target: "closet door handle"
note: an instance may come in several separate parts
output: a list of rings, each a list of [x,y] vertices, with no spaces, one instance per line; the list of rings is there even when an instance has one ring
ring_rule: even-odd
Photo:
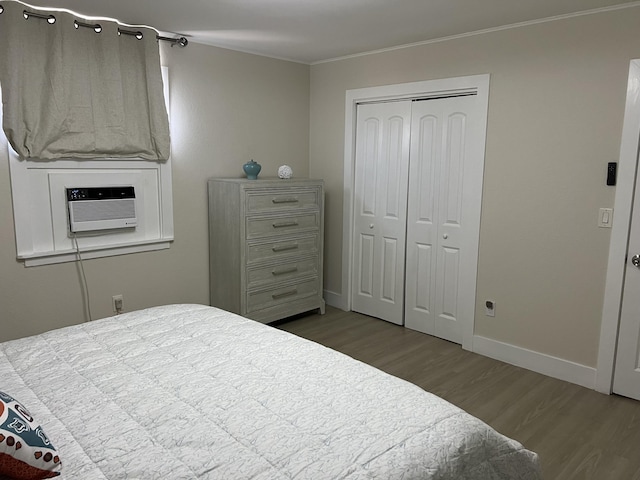
[[[298,267],[296,266],[297,267],[292,267],[278,270],[274,270],[270,273],[275,276],[284,275],[284,274],[293,273],[298,271]]]
[[[296,221],[292,221],[288,222],[272,223],[273,228],[282,228],[287,227],[298,226],[298,222]]]
[[[273,294],[271,295],[274,300],[294,295],[298,293],[297,289],[295,288],[281,293]]]

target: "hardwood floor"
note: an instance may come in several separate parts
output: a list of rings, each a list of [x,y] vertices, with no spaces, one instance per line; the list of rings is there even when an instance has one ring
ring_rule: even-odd
[[[465,351],[458,345],[357,313],[328,308],[325,316],[311,315],[276,325],[281,329],[322,344],[418,385],[458,406],[539,454],[545,479],[640,480],[640,402],[613,395],[607,396],[585,388]]]

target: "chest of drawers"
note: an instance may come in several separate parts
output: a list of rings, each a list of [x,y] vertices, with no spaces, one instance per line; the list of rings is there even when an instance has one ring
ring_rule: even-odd
[[[256,180],[215,178],[208,181],[209,208],[210,299],[212,305],[265,323],[315,309],[325,312],[322,294],[323,231],[323,182],[318,180],[294,179],[260,179]]]

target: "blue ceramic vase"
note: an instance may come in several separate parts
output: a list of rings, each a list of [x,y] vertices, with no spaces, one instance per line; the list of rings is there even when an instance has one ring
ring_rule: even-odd
[[[243,169],[248,179],[253,180],[257,179],[257,177],[261,170],[261,165],[252,159],[248,162],[243,165]]]

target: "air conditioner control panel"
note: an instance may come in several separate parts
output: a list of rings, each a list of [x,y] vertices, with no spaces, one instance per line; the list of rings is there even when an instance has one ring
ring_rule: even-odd
[[[70,188],[66,188],[67,201],[94,200],[121,199],[131,198],[135,198],[135,191],[133,186],[117,186],[113,187],[92,187]]]

